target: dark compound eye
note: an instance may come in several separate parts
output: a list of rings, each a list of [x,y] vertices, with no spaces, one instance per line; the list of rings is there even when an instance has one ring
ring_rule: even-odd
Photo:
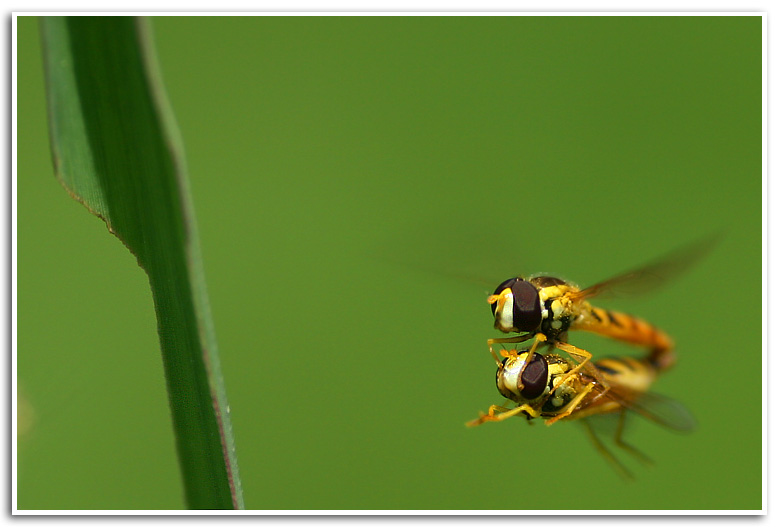
[[[548,366],[547,362],[541,354],[535,353],[531,361],[526,367],[522,374],[521,380],[523,385],[521,395],[525,398],[531,400],[537,398],[543,393],[548,381]]]
[[[513,314],[515,326],[519,332],[531,332],[537,329],[541,323],[542,319],[542,313],[538,290],[529,282],[518,279],[515,283],[511,285],[514,301],[514,305]]]
[[[496,289],[493,294],[495,295],[499,295],[504,289],[509,288],[516,282],[518,281],[522,281],[522,279],[520,278],[509,278],[511,279],[506,280],[499,285]]]

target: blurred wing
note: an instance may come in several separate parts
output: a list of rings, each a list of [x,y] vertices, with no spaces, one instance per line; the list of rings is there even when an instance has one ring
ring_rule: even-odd
[[[615,296],[640,295],[661,286],[682,274],[701,260],[715,247],[722,237],[722,232],[682,247],[675,250],[658,260],[640,268],[625,273],[605,281],[596,284],[571,295],[573,300],[582,300],[598,296],[604,297]]]
[[[496,286],[500,281],[487,278],[476,273],[465,272],[447,268],[445,264],[437,267],[420,263],[415,263],[399,259],[392,256],[383,255],[380,257],[375,257],[372,259],[385,263],[389,263],[395,266],[404,268],[407,271],[420,272],[450,279],[460,283],[468,283],[475,284],[483,288],[487,295],[492,294]]]
[[[681,432],[689,432],[696,428],[696,420],[683,404],[675,400],[653,392],[645,392],[634,398],[625,396],[619,388],[613,388],[604,395],[617,402],[623,406],[662,426]]]

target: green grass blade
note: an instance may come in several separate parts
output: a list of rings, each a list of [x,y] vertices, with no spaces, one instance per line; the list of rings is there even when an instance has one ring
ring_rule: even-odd
[[[148,274],[154,301],[172,416],[188,506],[192,508],[244,508],[226,397],[205,286],[199,244],[177,130],[162,90],[149,34],[148,23],[143,19],[124,17],[45,17],[42,23],[51,142],[56,174],[70,194],[107,223],[109,229],[128,247]]]

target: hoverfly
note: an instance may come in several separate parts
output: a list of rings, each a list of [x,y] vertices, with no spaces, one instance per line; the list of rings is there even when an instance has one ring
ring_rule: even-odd
[[[534,354],[527,350],[501,350],[504,358],[497,370],[496,381],[499,392],[517,405],[513,408],[491,405],[487,413],[466,425],[475,426],[491,421],[501,421],[514,416],[524,416],[528,420],[540,418],[549,426],[560,420],[582,420],[588,435],[596,448],[624,477],[632,478],[631,474],[601,442],[593,431],[590,421],[585,418],[603,414],[619,414],[614,439],[615,444],[647,463],[648,457],[621,439],[626,410],[631,410],[659,424],[678,431],[691,431],[695,423],[693,417],[679,403],[648,391],[661,369],[652,359],[607,358],[588,363],[576,363],[557,354]],[[560,349],[567,351],[568,343],[559,343]]]
[[[497,364],[502,363],[492,348],[495,343],[517,343],[536,338],[528,353],[532,355],[540,343],[563,350],[579,362],[587,362],[593,357],[589,352],[572,346],[561,346],[568,341],[568,330],[584,330],[648,348],[650,352],[649,359],[661,370],[673,365],[672,340],[666,333],[637,317],[592,306],[587,299],[612,293],[629,291],[636,294],[660,284],[687,269],[709,252],[718,236],[714,236],[679,249],[658,261],[583,289],[570,282],[551,276],[534,276],[526,280],[521,277],[515,277],[502,282],[488,299],[495,320],[494,327],[505,333],[521,333],[513,337],[487,339],[489,350]]]

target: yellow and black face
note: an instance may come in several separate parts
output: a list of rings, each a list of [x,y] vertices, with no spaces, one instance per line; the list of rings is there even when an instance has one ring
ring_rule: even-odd
[[[516,402],[524,402],[533,400],[543,395],[550,381],[550,373],[547,361],[544,355],[535,352],[530,362],[526,365],[528,352],[526,351],[516,355],[507,357],[498,368],[496,381],[499,392],[505,397]]]
[[[505,333],[514,332],[534,332],[540,327],[542,320],[542,310],[537,286],[519,277],[506,280],[497,287],[493,295],[488,298],[495,320],[494,327]]]

